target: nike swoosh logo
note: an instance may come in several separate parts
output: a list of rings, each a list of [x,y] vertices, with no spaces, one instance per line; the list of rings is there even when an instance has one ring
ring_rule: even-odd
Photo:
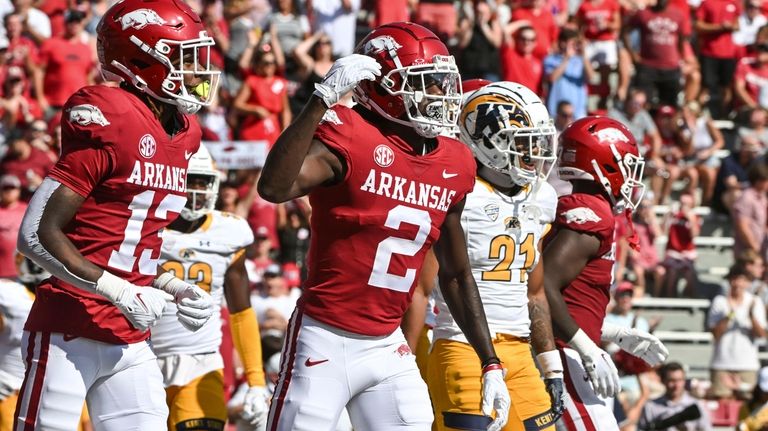
[[[447,179],[455,177],[459,174],[455,173],[448,173],[445,169],[442,171],[442,175],[444,179]]]
[[[307,360],[305,362],[305,366],[310,367],[312,367],[328,361],[328,359],[321,360],[315,361],[311,361],[310,357],[309,359],[308,357]]]
[[[194,153],[187,152],[186,149],[184,155],[186,160],[188,160],[192,157]]]

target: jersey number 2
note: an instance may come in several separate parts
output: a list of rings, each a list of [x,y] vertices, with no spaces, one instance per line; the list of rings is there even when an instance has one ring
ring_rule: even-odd
[[[414,256],[421,250],[428,236],[431,225],[431,217],[427,211],[401,205],[399,205],[390,210],[384,225],[392,229],[400,229],[401,223],[408,223],[418,227],[418,231],[413,239],[394,237],[389,237],[381,241],[378,245],[368,283],[369,285],[401,292],[409,292],[416,276],[417,268],[408,268],[404,276],[388,273],[393,253],[408,256]]]
[[[146,190],[134,196],[128,207],[131,214],[125,229],[123,240],[118,249],[112,251],[107,266],[126,272],[133,272],[137,257],[135,253],[141,238],[143,226],[153,202],[155,194],[155,190]],[[154,216],[161,219],[168,219],[168,213],[179,213],[186,203],[186,196],[167,194],[160,202],[154,210]],[[156,275],[159,259],[150,257],[154,250],[150,249],[142,249],[139,256],[138,269],[139,273],[145,275]]]

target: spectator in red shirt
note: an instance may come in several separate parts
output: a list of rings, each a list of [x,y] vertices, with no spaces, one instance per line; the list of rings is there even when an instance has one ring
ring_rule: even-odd
[[[41,108],[49,115],[48,108],[59,110],[73,93],[83,87],[94,83],[94,74],[96,70],[95,57],[92,46],[84,42],[82,36],[85,24],[86,14],[78,10],[69,10],[65,15],[65,31],[63,37],[56,37],[46,40],[41,47],[41,63],[42,71],[35,80],[35,91]]]
[[[635,80],[635,86],[644,90],[649,99],[653,100],[655,94],[661,103],[672,106],[677,105],[678,95],[681,89],[680,83],[681,75],[680,64],[684,57],[684,41],[687,36],[684,31],[684,16],[677,8],[668,7],[668,0],[658,0],[655,6],[638,11],[630,20],[623,30],[623,38],[625,46],[630,46],[629,33],[634,28],[639,29],[641,38],[640,47],[640,52],[631,52],[636,69]]]
[[[25,94],[25,87],[26,81],[23,73],[20,68],[14,66],[9,69],[2,87],[2,95],[0,95],[0,120],[3,124],[4,130],[11,130],[28,126],[36,119],[42,119],[42,112],[36,102]]]
[[[27,202],[53,165],[56,157],[52,153],[35,148],[25,138],[16,138],[10,142],[8,151],[5,156],[0,162],[0,172],[7,174],[13,175],[20,179],[22,191],[22,199]]]
[[[17,66],[25,69],[28,76],[32,76],[33,71],[37,69],[37,64],[39,61],[39,50],[34,41],[23,34],[24,26],[23,17],[17,13],[10,13],[3,18],[4,25],[8,41],[7,64],[10,66]]]
[[[666,271],[666,275],[661,291],[658,296],[669,297],[677,297],[677,286],[680,279],[686,279],[686,285],[682,297],[693,297],[694,289],[697,279],[694,264],[697,254],[693,240],[700,232],[700,221],[697,215],[693,212],[694,204],[694,197],[689,194],[681,194],[679,201],[679,208],[668,215],[665,223],[668,227],[668,238],[666,248],[666,255],[663,265]]]
[[[576,13],[576,19],[579,27],[586,41],[585,52],[587,57],[594,67],[596,66],[600,75],[600,85],[605,86],[609,85],[608,79],[611,71],[618,66],[618,47],[617,43],[619,32],[621,28],[620,5],[614,0],[587,0],[582,3]],[[601,97],[600,106],[606,106],[606,97]],[[606,96],[611,92],[603,90],[602,94]]]
[[[747,107],[752,108],[761,107],[768,108],[768,42],[760,42],[755,44],[756,55],[753,57],[747,57],[743,58],[738,62],[733,80],[734,84],[735,100],[734,105],[739,108]]]
[[[286,80],[275,75],[276,65],[276,58],[274,52],[259,50],[254,59],[254,74],[246,78],[233,103],[233,108],[245,116],[241,124],[239,138],[243,140],[264,140],[271,147],[281,132],[291,122],[291,115],[287,95],[287,84]]]
[[[26,203],[20,201],[21,182],[16,176],[10,175],[3,175],[0,179],[0,278],[8,278],[12,279],[16,278],[17,272],[15,261],[16,249],[16,245],[20,224],[27,207]]]
[[[542,60],[532,54],[536,46],[537,36],[535,29],[524,22],[516,22],[506,28],[505,36],[500,51],[502,80],[517,82],[527,87],[538,94],[541,94],[541,87],[543,72]]]
[[[513,11],[512,16],[512,21],[525,21],[534,29],[537,36],[537,42],[533,53],[539,60],[543,60],[549,53],[557,39],[559,31],[551,11],[547,9],[545,0],[523,0],[521,6]]]
[[[453,37],[457,26],[458,16],[453,0],[420,0],[417,7],[414,21],[430,29],[439,37],[445,41]]]
[[[743,9],[739,0],[704,0],[697,11],[696,16],[695,28],[697,32],[699,44],[703,84],[709,95],[709,108],[714,118],[722,118],[726,113],[731,101],[731,82],[733,78],[739,51],[733,40],[732,34],[739,28],[738,19]]]

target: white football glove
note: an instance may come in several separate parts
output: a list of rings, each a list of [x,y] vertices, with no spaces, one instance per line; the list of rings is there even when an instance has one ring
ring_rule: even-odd
[[[618,394],[620,390],[620,385],[618,371],[608,353],[601,349],[580,329],[568,343],[571,346],[579,353],[584,367],[592,384],[594,390],[597,395],[603,397],[612,397]]]
[[[162,315],[167,303],[174,298],[167,293],[151,287],[139,287],[104,270],[102,275],[96,283],[95,290],[115,304],[135,328],[143,332],[148,330]]]
[[[487,428],[488,431],[497,431],[502,429],[507,423],[511,402],[509,392],[504,380],[507,370],[505,369],[493,369],[483,373],[482,378],[482,411],[484,415],[491,416],[494,409],[496,412],[496,418]]]
[[[657,337],[647,332],[633,328],[622,327],[608,323],[603,323],[601,340],[607,342],[612,342],[616,344],[623,350],[632,355],[642,359],[651,366],[654,367],[663,363],[669,355],[669,351]]]
[[[379,63],[371,57],[359,54],[352,54],[336,60],[325,76],[322,82],[315,84],[315,90],[313,94],[322,99],[326,107],[330,107],[338,102],[341,97],[353,89],[361,80],[373,80],[381,74],[381,67]]]
[[[179,321],[183,326],[191,331],[195,331],[201,328],[210,318],[216,312],[216,308],[212,298],[209,294],[197,286],[186,282],[178,278],[167,272],[160,275],[154,282],[154,286],[174,296],[172,297],[177,306],[177,317]]]
[[[245,395],[243,406],[243,410],[241,414],[241,418],[257,429],[265,425],[268,417],[270,395],[266,387],[262,386],[250,386]]]

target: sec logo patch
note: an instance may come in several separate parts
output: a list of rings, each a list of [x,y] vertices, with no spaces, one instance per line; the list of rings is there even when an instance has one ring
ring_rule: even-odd
[[[391,166],[394,161],[394,153],[392,149],[386,145],[381,144],[377,146],[374,150],[373,157],[374,155],[374,161],[381,167],[387,167]]]
[[[149,134],[144,134],[146,135],[142,136],[139,142],[139,151],[142,157],[149,159],[153,157],[156,151],[156,142],[153,136]]]

